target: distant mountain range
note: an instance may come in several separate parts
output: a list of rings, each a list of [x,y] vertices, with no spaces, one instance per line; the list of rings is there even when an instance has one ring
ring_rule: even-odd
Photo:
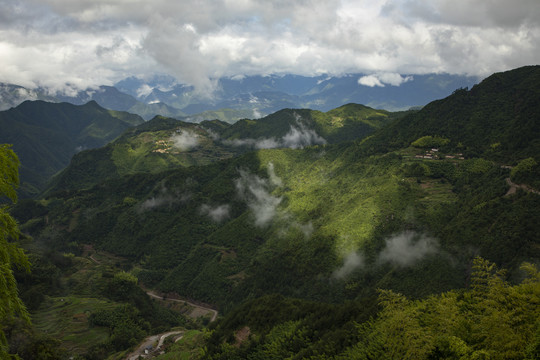
[[[79,106],[93,99],[104,108],[135,113],[148,120],[158,115],[194,122],[215,119],[231,122],[244,118],[260,118],[284,108],[308,108],[325,112],[348,103],[359,103],[375,108],[396,111],[424,105],[434,100],[447,96],[459,88],[469,87],[478,82],[478,78],[445,74],[416,75],[403,77],[399,76],[395,86],[362,74],[354,74],[340,77],[331,77],[325,76],[309,77],[294,75],[249,76],[219,79],[214,94],[201,94],[196,92],[193,87],[182,84],[177,84],[173,78],[164,76],[156,77],[147,81],[142,79],[132,77],[121,81],[112,86],[101,86],[96,89],[89,89],[70,95],[57,93],[53,94],[46,89],[28,89],[20,86],[8,84],[0,84],[0,110],[8,109],[26,100],[43,100],[59,102],[68,102]],[[371,79],[366,82],[360,79]]]

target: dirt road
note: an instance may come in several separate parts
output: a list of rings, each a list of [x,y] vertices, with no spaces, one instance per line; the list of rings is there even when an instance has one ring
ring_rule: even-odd
[[[152,357],[158,354],[161,347],[166,338],[173,335],[183,334],[185,331],[172,331],[164,333],[150,336],[144,339],[142,343],[138,346],[136,350],[129,354],[126,358],[126,360],[135,360],[139,359],[139,356],[144,358],[147,357]],[[159,342],[155,348],[153,347],[157,340]],[[148,349],[148,354],[144,351]],[[180,336],[177,340],[181,338]]]
[[[506,182],[511,187],[505,195],[506,196],[512,195],[512,194],[516,193],[517,189],[522,189],[525,191],[534,193],[540,195],[540,191],[533,189],[526,185],[521,184],[517,184],[513,182],[512,182],[510,178],[506,178]]]
[[[205,312],[203,313],[211,312],[212,314],[210,321],[211,322],[215,321],[218,315],[218,311],[217,310],[206,307],[184,300],[178,299],[168,298],[165,300],[169,301],[185,303],[191,306],[201,310]],[[163,299],[163,296],[161,296],[153,292],[149,291],[145,292],[151,297],[159,299]]]
[[[128,360],[136,360],[140,357],[145,358],[150,358],[159,354],[159,350],[163,344],[164,340],[168,337],[174,335],[183,334],[185,331],[173,331],[154,335],[148,337],[143,340],[136,350],[129,354],[125,359]],[[201,316],[203,316],[208,313],[213,313],[210,322],[215,321],[218,315],[218,311],[214,309],[196,304],[185,300],[169,298],[166,298],[166,301],[185,303],[195,308],[195,312]],[[151,291],[145,290],[147,295],[153,298],[163,300],[163,296],[155,293]],[[155,349],[153,346],[157,343]],[[144,352],[148,349],[148,353]]]

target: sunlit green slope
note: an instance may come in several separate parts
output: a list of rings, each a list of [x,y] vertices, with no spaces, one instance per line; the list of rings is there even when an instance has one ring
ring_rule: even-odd
[[[117,177],[138,172],[157,172],[182,166],[204,165],[256,149],[273,148],[302,148],[307,146],[360,139],[370,134],[397,118],[402,117],[405,113],[392,113],[355,104],[349,104],[325,113],[316,111],[286,109],[258,120],[242,120],[232,125],[218,120],[204,121],[200,124],[188,123],[169,118],[157,117],[148,122],[128,131],[115,141],[102,148],[86,151],[76,154],[68,167],[55,177],[49,187],[49,193],[57,190],[87,187],[105,179]]]

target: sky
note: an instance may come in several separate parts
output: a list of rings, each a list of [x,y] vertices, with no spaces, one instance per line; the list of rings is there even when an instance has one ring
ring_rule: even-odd
[[[185,1],[147,0],[0,0],[0,81],[30,87],[42,86],[57,90],[81,89],[114,83],[130,76],[148,78],[156,74],[170,74],[180,83],[192,85],[201,92],[211,92],[219,77],[240,77],[248,75],[293,74],[308,76],[323,75],[365,74],[364,81],[368,87],[386,82],[397,86],[413,74],[444,73],[483,77],[495,72],[540,63],[540,0],[534,0],[208,0]]]

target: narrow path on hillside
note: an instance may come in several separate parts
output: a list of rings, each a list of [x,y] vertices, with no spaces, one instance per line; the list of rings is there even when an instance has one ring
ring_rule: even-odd
[[[517,189],[522,189],[522,190],[540,195],[540,191],[534,189],[526,185],[522,184],[517,184],[513,182],[512,182],[510,178],[506,178],[506,181],[510,188],[505,195],[506,196],[512,195],[512,194],[516,193]]]
[[[169,298],[167,298],[164,300],[169,301],[185,303],[189,305],[198,309],[200,309],[207,312],[211,312],[212,314],[210,321],[211,322],[215,321],[218,315],[218,311],[214,309],[196,304],[185,300],[179,299]],[[146,291],[147,295],[151,297],[163,300],[164,299],[163,295],[159,295],[151,291]]]
[[[136,360],[140,357],[145,358],[150,358],[156,356],[159,352],[159,350],[167,337],[174,335],[182,334],[183,336],[184,331],[173,331],[149,336],[142,341],[136,350],[127,355],[126,360]],[[172,298],[164,298],[164,296],[142,288],[148,296],[161,300],[174,302],[185,303],[205,313],[213,313],[210,322],[215,321],[218,315],[218,311],[214,309],[193,303],[185,300]],[[144,351],[151,348],[148,352],[148,355]],[[153,346],[157,341],[157,344],[155,348]],[[177,340],[180,340],[181,335]]]

